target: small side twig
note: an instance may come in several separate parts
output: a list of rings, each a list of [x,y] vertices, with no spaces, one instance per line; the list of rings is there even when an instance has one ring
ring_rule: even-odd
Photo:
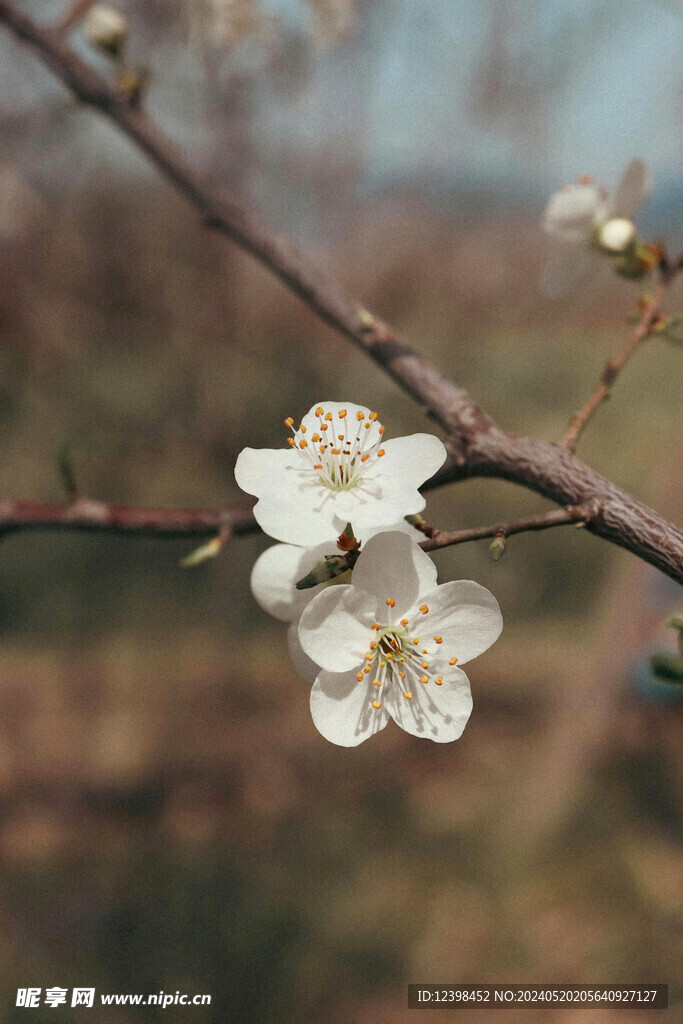
[[[587,503],[586,505],[573,506],[519,519],[511,522],[494,524],[455,531],[444,531],[431,529],[429,538],[419,543],[423,550],[430,551],[479,539],[502,537],[524,532],[544,530],[555,526],[568,525],[583,526],[595,519],[599,510]]]
[[[54,32],[61,34],[66,34],[83,19],[91,7],[93,7],[97,0],[73,0],[61,15],[55,21],[52,27]]]
[[[561,447],[574,454],[580,435],[598,408],[610,397],[611,389],[622,368],[642,342],[652,335],[662,301],[669,283],[679,268],[679,264],[674,264],[667,272],[644,308],[641,318],[618,354],[607,361],[597,386],[585,405],[573,415],[566,431],[559,443]]]

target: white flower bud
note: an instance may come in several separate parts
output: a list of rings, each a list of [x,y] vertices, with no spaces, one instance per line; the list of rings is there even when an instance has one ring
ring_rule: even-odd
[[[634,224],[626,218],[615,217],[605,221],[596,229],[596,243],[598,247],[609,253],[619,254],[624,252],[635,239],[636,231]]]
[[[111,56],[118,56],[128,36],[129,28],[127,19],[117,11],[104,5],[96,5],[90,9],[85,21],[84,30],[86,38],[92,46],[103,51]]]

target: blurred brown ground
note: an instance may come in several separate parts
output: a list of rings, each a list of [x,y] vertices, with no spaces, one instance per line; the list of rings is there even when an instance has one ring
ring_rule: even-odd
[[[329,746],[311,726],[307,688],[288,664],[284,628],[260,612],[249,592],[248,575],[264,538],[234,541],[218,560],[192,572],[178,568],[188,543],[39,534],[7,538],[0,548],[0,980],[12,1024],[26,1011],[11,1008],[18,985],[95,985],[100,992],[211,992],[213,1009],[31,1011],[34,1023],[184,1021],[403,1023],[408,982],[670,982],[681,982],[681,702],[647,680],[646,655],[674,644],[661,622],[681,601],[675,585],[624,552],[571,528],[512,539],[502,562],[492,563],[485,542],[438,553],[442,578],[475,578],[498,595],[507,625],[500,642],[470,668],[476,710],[460,743],[442,748],[391,728],[354,751]],[[95,498],[139,504],[212,505],[239,498],[231,468],[243,445],[279,445],[282,420],[321,400],[347,397],[380,409],[390,435],[431,427],[395,387],[249,260],[203,228],[164,184],[126,184],[101,168],[88,187],[41,194],[5,164],[5,192],[13,181],[13,227],[0,237],[0,494],[60,500],[56,453],[62,441],[73,445],[80,489]],[[551,304],[537,289],[544,249],[529,211],[436,213],[412,195],[371,203],[319,257],[364,304],[392,322],[509,429],[556,439],[622,338],[638,289],[606,274],[591,281],[575,296]],[[680,513],[680,350],[654,339],[639,352],[581,442],[581,457],[672,519]],[[540,499],[506,483],[473,480],[429,496],[428,519],[444,528],[479,524],[542,508]],[[504,1017],[581,1024],[594,1018],[580,1010]],[[604,1024],[643,1022],[649,1014],[605,1010]]]

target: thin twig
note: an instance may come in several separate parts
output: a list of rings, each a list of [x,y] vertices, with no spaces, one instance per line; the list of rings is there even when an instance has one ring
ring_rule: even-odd
[[[67,7],[60,17],[56,19],[53,24],[53,28],[55,32],[66,34],[85,17],[90,8],[94,6],[97,0],[72,0],[71,4]]]
[[[423,550],[430,551],[475,540],[499,536],[504,537],[523,532],[538,531],[563,525],[585,526],[596,516],[598,509],[587,506],[573,506],[519,519],[514,521],[454,531],[431,530],[429,538],[419,543]]]
[[[0,537],[13,533],[32,530],[50,530],[122,534],[164,538],[199,538],[219,534],[240,535],[257,532],[259,528],[253,516],[252,504],[247,502],[221,509],[204,508],[186,509],[113,505],[87,499],[81,499],[69,505],[20,500],[0,499]]]
[[[62,34],[36,24],[9,0],[0,0],[0,19],[21,40],[32,46],[55,75],[82,101],[109,117],[144,153],[197,210],[202,219],[241,246],[267,267],[323,320],[351,340],[428,411],[445,430],[449,458],[435,480],[440,483],[477,476],[490,476],[519,483],[564,507],[596,500],[602,512],[586,526],[591,532],[630,551],[679,581],[683,581],[683,533],[653,510],[649,509],[573,457],[566,449],[543,441],[517,436],[501,429],[464,389],[446,380],[432,363],[420,356],[393,330],[344,293],[337,284],[286,240],[270,232],[238,201],[210,183],[143,109],[136,108],[65,43]]]
[[[566,431],[559,444],[571,453],[575,452],[580,435],[597,409],[610,397],[611,389],[622,368],[642,342],[652,336],[660,307],[668,286],[676,270],[663,278],[643,310],[641,318],[618,354],[607,361],[595,391],[582,408],[573,415]]]

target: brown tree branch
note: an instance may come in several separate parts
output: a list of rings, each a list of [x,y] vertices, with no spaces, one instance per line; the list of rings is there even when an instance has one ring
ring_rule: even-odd
[[[288,242],[270,232],[234,199],[212,185],[142,109],[134,107],[63,42],[61,34],[37,24],[7,0],[0,0],[0,18],[19,39],[31,45],[53,72],[80,100],[105,114],[146,153],[148,157],[198,211],[204,220],[257,258],[324,320],[370,356],[445,429],[449,458],[432,485],[473,476],[490,476],[514,481],[565,507],[590,502],[598,511],[586,529],[634,553],[678,580],[683,582],[683,532],[575,459],[567,450],[551,444],[506,433],[474,402],[466,391],[444,379],[432,363],[415,353],[396,332],[343,293],[337,285]]]
[[[253,504],[249,502],[220,509],[203,508],[185,509],[119,506],[82,498],[69,505],[20,500],[0,499],[0,537],[17,532],[52,529],[64,531],[123,534],[165,538],[198,538],[210,536],[226,531],[232,536],[257,532],[259,528],[253,516]]]
[[[665,275],[643,310],[641,318],[618,354],[607,361],[595,391],[584,405],[571,419],[568,427],[559,444],[570,452],[575,452],[580,435],[595,412],[610,396],[612,387],[624,365],[643,341],[652,336],[666,290],[678,267]]]
[[[513,521],[454,531],[431,530],[426,540],[419,543],[423,550],[431,551],[475,540],[496,537],[507,537],[518,533],[543,530],[562,525],[586,526],[598,510],[586,505],[584,506],[575,506],[526,517]]]

